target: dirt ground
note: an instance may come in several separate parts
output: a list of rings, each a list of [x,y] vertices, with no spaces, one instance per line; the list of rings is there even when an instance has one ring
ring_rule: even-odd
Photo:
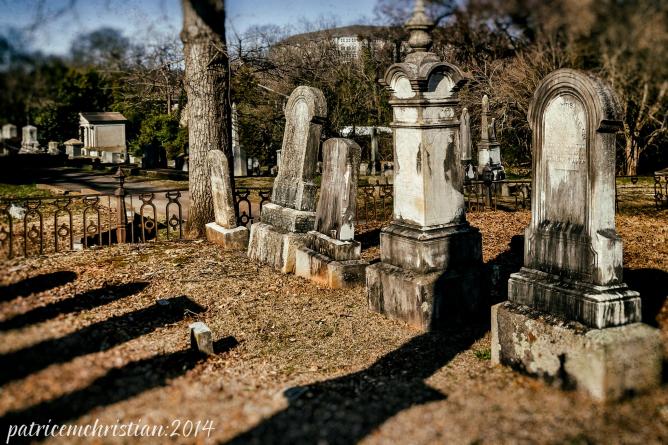
[[[7,425],[35,422],[45,424],[114,424],[131,422],[175,429],[180,436],[141,439],[141,443],[231,443],[498,444],[535,443],[557,444],[668,443],[668,386],[613,404],[601,404],[491,363],[488,324],[455,326],[448,332],[426,334],[367,310],[365,289],[327,290],[292,275],[283,275],[247,259],[243,253],[225,253],[202,240],[129,245],[0,262],[0,440],[5,441]],[[665,211],[651,216],[619,216],[618,229],[625,242],[625,280],[642,293],[645,320],[668,334],[668,216]],[[530,213],[483,212],[467,216],[482,232],[487,275],[494,275],[493,301],[503,300],[508,274],[521,265],[521,248],[511,237],[522,233]],[[217,355],[204,359],[189,350],[188,323],[201,319],[215,332]],[[135,443],[135,438],[121,437],[87,438],[53,438],[48,443]],[[365,258],[375,258],[379,252],[372,241],[377,232],[367,232]],[[214,428],[184,437],[187,420]]]

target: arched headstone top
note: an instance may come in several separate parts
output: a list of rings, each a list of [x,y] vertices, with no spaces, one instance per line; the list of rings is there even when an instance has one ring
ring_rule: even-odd
[[[321,123],[327,118],[327,104],[323,92],[317,88],[306,86],[298,86],[291,94],[286,105],[285,112],[286,117],[293,116],[295,115],[294,111],[298,104],[302,103],[306,104],[309,121]]]
[[[396,98],[403,98],[412,97],[418,92],[445,98],[454,95],[469,80],[470,76],[462,71],[456,66],[448,63],[439,61],[437,57],[430,53],[414,53],[415,56],[422,58],[415,64],[407,58],[406,62],[392,65],[387,71],[381,83],[388,88]],[[409,84],[411,94],[405,92]]]
[[[610,86],[594,75],[584,73],[576,70],[563,68],[555,71],[547,75],[540,83],[535,91],[528,110],[528,121],[533,131],[539,131],[543,114],[554,98],[560,95],[570,94],[579,100],[585,108],[586,112],[592,119],[590,123],[593,130],[603,133],[613,133],[619,131],[622,126],[620,106]]]

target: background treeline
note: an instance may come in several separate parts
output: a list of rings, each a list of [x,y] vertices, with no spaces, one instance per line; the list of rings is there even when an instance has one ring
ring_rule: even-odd
[[[179,125],[185,100],[182,84],[182,47],[177,35],[150,43],[138,44],[125,37],[117,30],[108,27],[77,36],[67,56],[48,56],[27,50],[20,37],[10,35],[0,36],[0,123],[14,123],[19,128],[28,123],[38,126],[38,137],[43,146],[49,141],[63,141],[79,137],[79,113],[83,111],[119,111],[129,120],[126,130],[130,152],[138,154],[153,147],[164,147],[170,159],[185,151],[187,146],[187,130]]]
[[[525,115],[534,90],[541,78],[559,67],[586,69],[607,80],[617,92],[623,112],[624,128],[618,139],[618,173],[649,173],[668,164],[668,2],[652,0],[442,0],[429,3],[430,14],[439,22],[434,34],[434,49],[444,60],[457,64],[472,75],[472,80],[460,95],[472,116],[474,143],[478,141],[481,96],[488,93],[505,161],[516,166],[529,166],[531,152],[531,135]],[[103,109],[120,111],[129,119],[128,138],[134,151],[151,144],[163,145],[171,158],[185,149],[187,136],[181,125],[188,124],[182,81],[182,49],[177,37],[150,44],[136,44],[110,28],[78,37],[67,57],[53,58],[22,51],[7,38],[0,42],[0,121],[24,125],[27,117],[40,128],[41,140],[65,140],[77,135],[77,112]],[[337,136],[344,126],[388,125],[392,118],[387,94],[377,82],[388,66],[406,54],[403,24],[411,12],[412,0],[378,0],[373,27],[352,27],[346,32],[361,36],[365,41],[354,60],[333,42],[335,23],[302,23],[297,27],[257,26],[240,33],[229,33],[227,42],[232,71],[232,100],[237,103],[240,139],[249,156],[258,157],[263,165],[275,164],[275,150],[281,147],[283,127],[283,105],[293,88],[304,83],[324,90],[330,115],[323,136]],[[388,160],[392,158],[388,139],[382,142],[381,155]],[[356,137],[365,149],[369,138]]]

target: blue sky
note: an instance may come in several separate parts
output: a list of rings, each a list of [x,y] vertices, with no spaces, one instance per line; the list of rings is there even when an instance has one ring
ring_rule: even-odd
[[[181,27],[181,5],[179,0],[0,0],[0,32],[5,32],[11,27],[33,31],[28,34],[30,48],[48,53],[63,54],[67,51],[74,36],[81,32],[91,31],[104,26],[109,26],[122,30],[127,37],[149,38],[156,34],[178,34]],[[282,26],[292,24],[296,25],[303,21],[317,22],[323,18],[329,22],[334,21],[340,26],[352,24],[367,23],[372,19],[376,0],[340,0],[336,1],[300,0],[228,0],[226,4],[228,28],[243,33],[250,25],[276,24]],[[73,1],[75,7],[68,7]]]

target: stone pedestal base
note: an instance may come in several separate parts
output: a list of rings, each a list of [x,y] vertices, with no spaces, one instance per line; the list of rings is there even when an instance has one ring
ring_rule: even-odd
[[[395,223],[381,230],[381,262],[367,267],[366,278],[369,304],[371,309],[406,322],[421,329],[428,330],[439,329],[450,321],[458,321],[477,314],[483,307],[480,289],[480,269],[482,262],[481,236],[478,230],[465,223],[431,229],[422,229]]]
[[[661,384],[662,344],[659,330],[641,323],[603,329],[593,329],[576,322],[569,322],[564,319],[509,302],[503,302],[492,307],[491,346],[492,362],[498,364],[503,364],[556,383],[565,388],[573,388],[587,393],[595,399],[603,401],[619,399],[624,396],[656,387]]]
[[[339,288],[350,287],[360,282],[364,282],[365,272],[368,262],[360,260],[361,244],[355,241],[343,241],[332,238],[316,231],[310,231],[307,235],[306,244],[298,249],[296,255],[296,267],[295,274],[332,288]]]
[[[576,320],[590,327],[601,328],[624,325],[641,321],[641,300],[638,293],[629,289],[625,284],[606,286],[599,286],[579,281],[566,279],[534,269],[522,268],[518,273],[512,274],[508,284],[508,299],[513,303],[526,305],[538,310],[562,316],[570,320]]]
[[[329,257],[319,253],[306,247],[300,247],[296,253],[296,263],[295,274],[326,286],[333,289],[351,287],[357,284],[364,282],[366,269],[369,263],[361,260],[349,260],[337,261]]]
[[[479,289],[480,271],[477,267],[462,271],[418,273],[385,263],[375,263],[366,268],[366,281],[369,305],[372,310],[403,321],[422,330],[436,330],[444,327],[448,323],[462,320],[477,315],[483,306]]]
[[[289,232],[265,223],[256,223],[251,226],[247,256],[251,259],[271,265],[276,269],[284,273],[290,273],[294,272],[295,266],[295,257],[297,248],[304,245],[306,237],[306,233],[295,233]]]
[[[206,236],[209,242],[216,244],[222,247],[226,250],[246,250],[248,244],[249,232],[246,227],[241,226],[231,229],[225,228],[213,222],[206,224]]]

